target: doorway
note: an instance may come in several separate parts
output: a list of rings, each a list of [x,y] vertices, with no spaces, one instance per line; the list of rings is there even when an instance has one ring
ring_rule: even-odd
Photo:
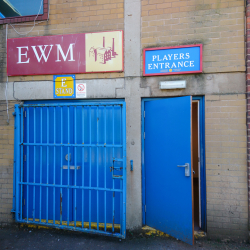
[[[192,103],[192,137],[191,141],[192,145],[192,155],[193,177],[193,197],[194,205],[193,203],[194,211],[194,229],[195,231],[199,231],[201,227],[201,205],[200,200],[201,202],[200,181],[200,157],[199,126],[199,100],[193,100]]]
[[[147,225],[171,235],[188,243],[193,245],[194,235],[194,228],[205,230],[206,221],[205,170],[204,131],[204,102],[203,97],[196,97],[187,96],[161,99],[143,99],[142,104],[142,183],[143,191],[142,196],[143,204],[142,208],[143,218],[143,224]]]

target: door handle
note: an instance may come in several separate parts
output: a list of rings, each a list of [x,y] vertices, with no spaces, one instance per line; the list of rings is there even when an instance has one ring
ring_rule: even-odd
[[[185,163],[185,165],[177,165],[177,167],[185,167],[185,176],[190,176],[190,167],[189,163]]]

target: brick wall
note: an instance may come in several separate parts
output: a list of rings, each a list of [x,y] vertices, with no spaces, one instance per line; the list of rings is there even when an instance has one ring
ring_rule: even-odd
[[[248,227],[248,216],[247,161],[246,152],[247,154],[246,125],[246,97],[244,93],[239,95],[206,95],[206,118],[205,122],[206,126],[206,168],[207,190],[207,221],[208,233],[210,236],[217,237],[225,235],[229,235],[237,237],[247,237]]]
[[[246,76],[246,83],[247,101],[247,146],[248,144],[247,151],[247,158],[248,178],[248,192],[249,202],[250,200],[250,1],[248,0],[245,2],[247,3],[246,10],[246,33],[247,31],[246,44],[247,51],[246,60],[247,67]],[[249,207],[249,226],[250,224],[250,201],[248,205]]]
[[[13,165],[14,143],[14,116],[11,114],[14,110],[14,106],[15,102],[11,101],[9,103],[9,114],[10,120],[8,125],[7,121],[6,102],[4,101],[0,101],[0,191],[1,189],[0,196],[0,226],[8,225],[13,222],[11,212],[12,207],[13,189]]]
[[[201,43],[204,45],[203,52],[203,59],[204,73],[226,72],[235,71],[245,71],[244,42],[244,0],[230,0],[226,1],[220,0],[199,1],[195,0],[184,0],[180,1],[172,0],[142,0],[142,16],[141,20],[142,28],[141,40],[142,44],[142,48],[149,47],[159,47]]]

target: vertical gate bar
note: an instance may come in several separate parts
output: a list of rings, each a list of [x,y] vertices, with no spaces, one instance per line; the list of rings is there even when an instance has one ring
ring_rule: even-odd
[[[16,156],[18,149],[17,151],[17,147],[19,143],[17,136],[17,131],[19,128],[19,124],[18,126],[17,121],[16,117],[14,119],[14,150],[13,173],[13,193],[12,204],[12,208],[11,212],[13,212],[15,216],[16,212],[16,179],[16,171],[17,167],[16,162],[17,158]],[[17,104],[15,104],[14,107],[15,111],[14,111],[13,115],[16,116],[17,113],[16,111],[17,109]]]
[[[21,170],[20,168],[21,176],[21,182],[23,182],[23,166],[24,168],[23,159],[24,161],[23,156],[23,129],[24,123],[23,118],[24,108],[22,108],[21,115],[21,139],[20,137],[21,144]],[[21,184],[21,192],[20,196],[21,196],[20,202],[21,200],[20,209],[20,219],[23,219],[23,184]]]
[[[47,147],[46,145],[47,153],[47,167],[46,180],[47,186],[49,182],[49,180],[48,182],[49,172],[49,144],[48,146],[49,142],[49,107],[47,107]],[[49,208],[48,199],[48,185],[46,188],[46,223],[48,223],[48,206]]]
[[[42,146],[40,146],[40,184],[42,184]],[[41,210],[42,193],[42,188],[40,185],[40,201],[39,206],[40,204],[39,209],[39,220],[41,223],[41,212],[42,208]],[[40,140],[42,144],[42,130],[43,132],[42,127],[42,112],[43,108],[41,106],[40,121],[40,129],[41,133],[40,136],[41,134]]]
[[[123,213],[122,230],[122,234],[124,237],[125,239],[126,235],[126,106],[125,102],[122,106],[122,117],[123,135],[123,179],[122,181],[123,185],[123,189],[122,193],[123,197],[123,208],[122,215]]]
[[[76,187],[76,179],[77,163],[76,165],[77,158],[76,156],[77,152],[76,143],[77,145],[76,136],[76,105],[74,108],[74,144],[75,142],[74,151],[74,167],[75,165],[74,174],[74,186]],[[77,210],[76,205],[76,189],[75,187],[74,190],[74,211],[73,209],[74,217],[74,225],[76,228],[76,211],[77,213],[76,208]]]
[[[69,169],[70,171],[70,166],[69,162],[70,158],[69,151],[69,145],[68,148],[68,168],[67,170],[68,174],[67,178],[68,176],[67,181],[68,185],[67,192],[67,226],[69,226],[69,204],[70,206],[69,202],[70,204],[69,199],[69,184],[70,186],[69,180],[70,182],[69,176],[70,172]],[[70,139],[69,132],[70,134],[69,130],[70,132],[69,125],[70,125],[69,120],[70,119],[69,114],[69,108],[71,107],[67,106],[67,114],[68,120],[67,118],[68,122],[68,144],[70,143]]]
[[[29,181],[29,145],[27,145],[27,157],[26,155],[27,163],[27,184]],[[29,140],[29,108],[27,108],[27,143],[31,142]],[[27,206],[26,204],[27,214],[27,223],[28,221],[28,217],[29,213],[28,215],[29,209],[29,185],[27,185],[27,200],[26,202]]]
[[[113,104],[112,113],[112,136],[113,140],[112,155],[113,167],[112,174],[113,176],[115,162],[114,161],[114,106]],[[114,206],[115,193],[113,190],[112,205],[112,214],[113,212],[112,217],[113,215],[112,222],[112,232],[114,232],[115,215]],[[112,187],[114,191],[114,177],[112,180]]]
[[[105,171],[104,176],[104,185],[105,189],[104,198],[104,230],[106,233],[106,211],[107,213],[106,208],[106,198],[107,190],[106,192],[107,187],[106,180],[107,176],[106,169],[107,171],[106,166],[106,145],[104,148],[104,173]],[[106,116],[106,112],[107,114],[106,110],[107,108],[105,105],[104,120],[104,144],[105,146],[107,142],[106,139],[106,121],[107,123]]]
[[[98,140],[99,138],[98,130],[99,118],[99,108],[97,105],[97,230],[99,230],[99,189],[98,191],[99,185],[99,156],[98,158],[99,150],[98,146],[99,140]]]
[[[91,157],[92,150],[91,146],[90,146],[89,151],[90,149],[89,160],[89,164],[90,168],[89,173],[89,189],[90,187],[89,192],[89,229],[91,229],[91,166],[92,166],[91,162],[92,156]],[[89,132],[90,136],[90,145],[91,145],[92,141],[91,143],[92,139],[91,141],[91,106],[89,106],[90,115],[89,124],[90,134]]]
[[[16,150],[17,148],[16,161],[16,205],[15,220],[18,221],[19,221],[20,218],[19,217],[20,213],[19,215],[20,199],[19,200],[20,193],[20,162],[20,130],[22,129],[22,125],[20,121],[20,111],[21,109],[18,105],[16,108],[16,120],[17,128],[16,133],[17,139]]]
[[[84,157],[85,159],[84,154],[84,146],[82,146],[82,229],[84,226],[84,188],[83,190],[84,186],[84,168],[85,162]],[[82,145],[84,145],[84,106],[82,106]]]
[[[121,191],[120,196],[120,234],[122,234],[122,215],[123,199],[123,191],[122,187],[123,185],[123,181],[124,180],[120,179],[120,187]],[[122,105],[120,105],[120,145],[122,145],[122,135],[123,137],[122,128],[122,120],[123,122],[122,115]],[[123,169],[122,167],[122,173],[123,171],[124,165],[122,165]],[[123,151],[122,153],[122,158],[123,156]]]
[[[34,172],[33,179],[34,177],[33,183],[35,183],[36,167],[36,145],[35,147],[36,139],[36,109],[34,106]],[[33,221],[35,221],[35,184],[33,187]]]
[[[61,164],[60,173],[60,185],[62,186],[63,170],[62,172],[63,164],[62,160],[63,158],[63,150],[62,150],[63,148],[61,144],[61,149],[60,151],[61,155],[61,159],[60,164]],[[63,123],[62,116],[63,112],[62,111],[63,107],[60,108],[60,114],[61,112],[60,117],[61,119],[60,120],[61,136],[61,143],[62,145],[63,143],[63,135],[62,131],[63,129],[62,125]],[[62,187],[60,189],[60,225],[62,225]]]
[[[55,112],[55,107],[53,107],[53,117],[54,123],[53,121],[54,125],[54,134],[53,132],[54,140],[53,155],[53,185],[55,185],[55,160],[56,156],[55,151],[56,136],[55,131],[56,131],[55,129],[56,125]],[[55,187],[53,187],[53,222],[55,225]]]

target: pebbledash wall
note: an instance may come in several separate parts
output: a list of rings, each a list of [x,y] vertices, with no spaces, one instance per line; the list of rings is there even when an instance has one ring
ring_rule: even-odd
[[[49,7],[49,20],[36,25],[28,37],[101,31],[124,30],[124,72],[120,73],[76,74],[77,82],[87,82],[88,98],[125,98],[127,109],[127,166],[132,158],[134,162],[134,172],[127,171],[127,229],[141,228],[142,224],[141,152],[141,98],[146,97],[162,97],[192,95],[205,95],[205,123],[207,214],[207,232],[210,237],[238,237],[247,240],[249,233],[249,221],[247,159],[246,94],[246,86],[245,13],[246,9],[244,0],[212,0],[208,1],[198,0],[94,0],[90,1],[64,0],[50,0]],[[9,124],[8,119],[5,93],[7,77],[6,72],[6,25],[1,25],[0,48],[0,178],[0,222],[2,226],[9,225],[14,222],[11,214],[12,202],[14,120],[12,113],[14,104],[24,100],[40,100],[53,99],[53,75],[17,76],[8,78],[7,89],[7,96],[9,107]],[[142,48],[157,47],[164,47],[187,44],[203,44],[203,73],[194,75],[142,77]],[[187,81],[187,88],[183,90],[160,90],[158,85],[160,80],[173,80],[182,79]],[[8,38],[20,37],[9,24],[8,26]],[[26,32],[31,28],[22,25],[14,27],[20,32]]]

